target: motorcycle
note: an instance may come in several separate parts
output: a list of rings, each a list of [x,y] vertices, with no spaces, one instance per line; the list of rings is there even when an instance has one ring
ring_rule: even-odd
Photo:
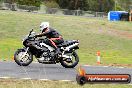
[[[48,38],[42,39],[35,38],[35,33],[32,29],[28,35],[24,38],[22,42],[24,46],[23,48],[17,50],[14,55],[14,59],[17,64],[21,66],[28,66],[33,60],[33,56],[35,56],[35,57],[39,63],[46,64],[52,64],[61,63],[62,66],[66,68],[73,68],[78,64],[79,60],[78,54],[76,52],[77,49],[79,49],[79,40],[72,40],[66,41],[66,40],[62,43],[57,45],[58,49],[59,48],[61,52],[61,54],[57,55],[55,53],[55,49],[46,43],[45,40]],[[40,47],[38,48],[36,48],[31,45],[35,44],[36,47]]]

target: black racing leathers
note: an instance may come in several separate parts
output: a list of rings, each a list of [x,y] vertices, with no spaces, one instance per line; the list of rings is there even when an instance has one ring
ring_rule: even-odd
[[[64,42],[64,41],[61,35],[55,30],[51,28],[47,29],[49,30],[41,31],[43,32],[39,35],[36,36],[39,37],[46,36],[48,38],[47,43],[48,44],[53,47],[56,51],[56,55],[57,54],[60,52],[57,46],[57,44],[59,44],[63,42]]]

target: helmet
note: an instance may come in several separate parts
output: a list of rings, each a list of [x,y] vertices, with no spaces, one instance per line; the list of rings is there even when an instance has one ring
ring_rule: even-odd
[[[40,25],[40,31],[46,31],[43,29],[49,28],[49,22],[42,22]]]

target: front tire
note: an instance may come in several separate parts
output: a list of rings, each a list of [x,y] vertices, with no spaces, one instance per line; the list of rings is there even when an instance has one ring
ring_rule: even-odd
[[[70,65],[69,66],[66,62],[65,64],[64,58],[63,60],[62,58],[60,62],[63,67],[68,68],[73,68],[78,64],[79,60],[79,58],[76,52],[73,52],[72,55],[75,59],[75,62]]]
[[[25,56],[21,59],[22,58],[19,58],[23,56],[21,54],[26,52],[26,50],[24,49],[18,49],[15,53],[14,55],[14,59],[17,64],[21,66],[28,66],[33,60],[33,56],[28,50]]]

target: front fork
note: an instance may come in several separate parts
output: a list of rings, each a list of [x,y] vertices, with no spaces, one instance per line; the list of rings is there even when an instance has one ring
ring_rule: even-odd
[[[20,58],[22,58],[23,59],[26,55],[29,49],[29,47],[28,47],[24,49],[25,51]]]
[[[27,46],[25,54],[26,53],[27,53],[29,49],[29,46],[28,48]]]

